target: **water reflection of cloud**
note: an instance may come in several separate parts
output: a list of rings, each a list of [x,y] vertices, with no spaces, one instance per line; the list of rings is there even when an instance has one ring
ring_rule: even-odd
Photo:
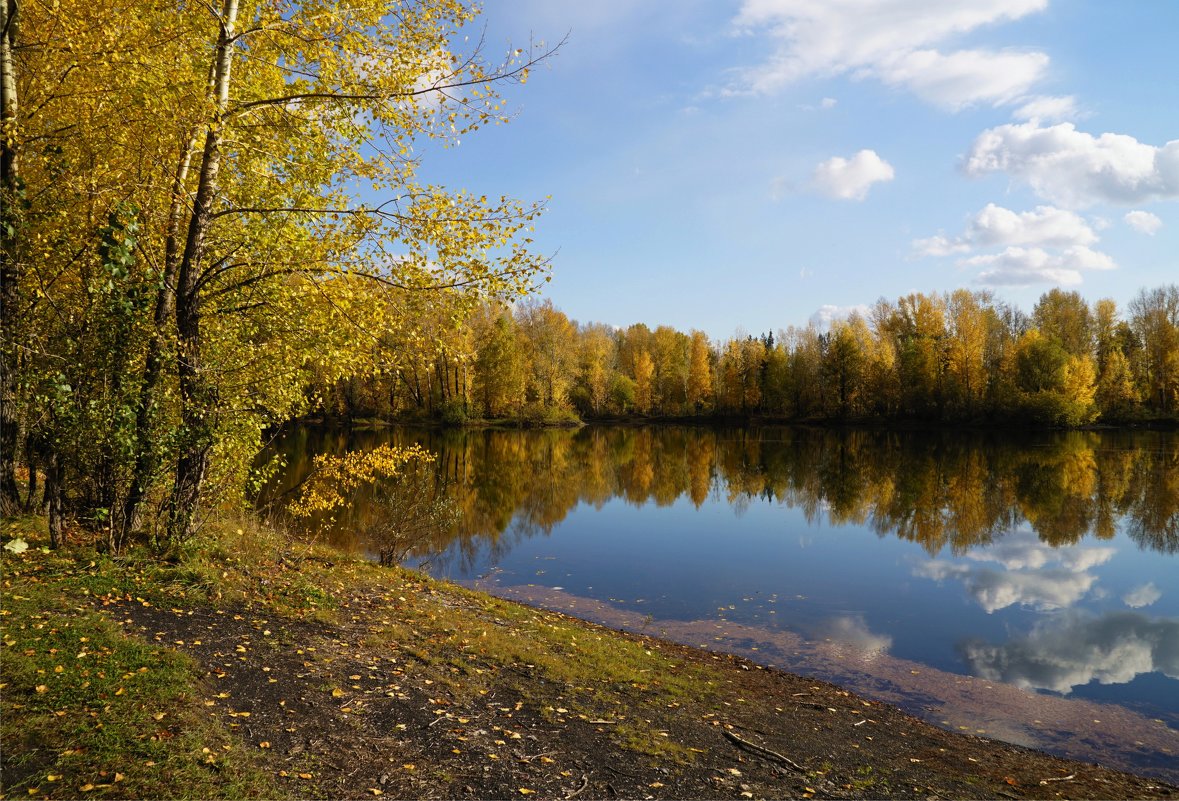
[[[829,642],[832,648],[841,654],[850,655],[866,660],[871,660],[887,652],[892,644],[892,637],[885,634],[876,634],[871,632],[863,618],[857,615],[844,615],[830,618],[819,627],[818,636]]]
[[[1076,545],[1054,546],[1044,542],[1031,530],[1015,530],[993,545],[970,549],[964,556],[974,561],[999,563],[1008,570],[1037,570],[1054,563],[1066,569],[1079,572],[1101,565],[1110,560],[1116,552],[1115,548],[1106,546]]]
[[[1062,569],[1043,570],[1032,572],[1000,571],[941,561],[933,561],[917,566],[914,571],[917,575],[937,580],[958,578],[962,580],[967,591],[988,614],[1015,605],[1027,606],[1042,611],[1058,610],[1070,607],[1082,598],[1094,585],[1097,577],[1089,573],[1076,573]]]
[[[941,581],[952,578],[962,581],[968,592],[988,614],[1017,604],[1043,611],[1066,609],[1079,601],[1091,590],[1095,590],[1096,576],[1088,571],[1110,560],[1117,550],[1106,546],[1076,545],[1056,547],[1040,541],[1034,532],[1019,529],[994,545],[972,549],[965,554],[962,561],[934,560],[916,565],[914,575]],[[971,563],[997,563],[1003,570]]]
[[[1139,608],[1151,605],[1160,599],[1162,595],[1161,591],[1150,581],[1129,591],[1122,598],[1123,602],[1128,606],[1134,608]]]
[[[1025,638],[1002,645],[968,642],[961,649],[974,674],[985,679],[1010,683],[1027,688],[1045,689],[1067,694],[1075,687],[1094,681],[1104,684],[1128,683],[1138,675],[1158,671],[1169,677],[1179,679],[1179,620],[1150,618],[1138,612],[1116,612],[1097,618],[1072,616],[1040,625]]]

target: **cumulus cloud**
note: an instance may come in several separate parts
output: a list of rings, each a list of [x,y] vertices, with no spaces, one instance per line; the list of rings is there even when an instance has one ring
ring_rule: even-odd
[[[978,255],[961,259],[957,262],[960,267],[981,268],[974,280],[980,284],[998,287],[1017,287],[1048,283],[1062,285],[1077,285],[1083,282],[1083,271],[1116,269],[1117,265],[1110,255],[1079,244],[1054,252],[1038,247],[1011,246],[997,253]]]
[[[1074,119],[1080,116],[1074,96],[1037,96],[1027,100],[1012,113],[1015,118],[1022,121],[1039,122],[1061,122]]]
[[[1083,218],[1073,212],[1049,206],[1038,206],[1034,210],[1018,213],[990,202],[969,221],[963,234],[952,240],[942,235],[913,241],[914,250],[919,254],[941,256],[970,251],[975,248],[1014,246],[1065,247],[1093,245],[1099,240],[1096,232]]]
[[[1137,231],[1153,236],[1163,225],[1162,220],[1154,214],[1149,212],[1139,210],[1135,210],[1127,213],[1124,217],[1125,222]]]
[[[1127,593],[1122,598],[1123,602],[1128,606],[1132,608],[1139,608],[1151,605],[1160,599],[1162,595],[1161,591],[1150,581],[1133,589]]]
[[[745,73],[738,92],[769,93],[803,77],[848,74],[858,78],[871,77],[913,92],[926,101],[953,110],[978,103],[1003,104],[1022,98],[1047,70],[1048,56],[1037,51],[972,49],[943,51],[947,40],[986,25],[1015,20],[1046,8],[1048,0],[944,0],[935,4],[919,0],[877,0],[868,4],[859,0],[745,0],[734,23],[741,30],[761,32],[768,30],[778,46],[769,61]]]
[[[1022,286],[1043,283],[1072,285],[1082,283],[1082,270],[1114,269],[1116,265],[1111,257],[1090,247],[1100,239],[1086,220],[1073,212],[1050,206],[1038,206],[1033,211],[1018,212],[990,203],[969,221],[963,233],[953,238],[943,235],[914,240],[913,248],[916,255],[941,257],[966,254],[989,248],[1003,248],[1000,252],[985,253],[959,259],[958,266],[981,269],[976,279],[980,283],[995,286]]]
[[[1033,531],[1020,530],[1012,533],[994,545],[969,550],[961,561],[935,560],[917,565],[914,569],[915,575],[940,581],[955,579],[962,582],[967,592],[988,613],[1018,605],[1044,611],[1066,609],[1082,599],[1095,585],[1097,578],[1089,570],[1112,559],[1115,548],[1077,545],[1056,548],[1040,541]],[[1000,570],[982,566],[976,563],[995,563],[1005,568]]]
[[[991,203],[986,206],[971,222],[966,234],[967,238],[976,245],[985,247],[994,246],[1032,245],[1066,247],[1071,246],[1087,246],[1095,243],[1099,238],[1083,218],[1072,212],[1049,206],[1040,206],[1032,211],[1018,213]]]
[[[941,233],[932,237],[913,240],[912,245],[914,253],[919,256],[941,257],[971,252],[972,247],[970,243],[960,238],[951,240]]]
[[[809,318],[809,322],[816,327],[822,329],[827,329],[835,322],[849,319],[854,313],[864,317],[870,313],[867,305],[861,304],[850,306],[841,306],[830,304],[824,304]]]
[[[895,174],[892,166],[878,156],[874,150],[863,148],[849,159],[834,157],[819,164],[814,171],[812,178],[812,186],[821,193],[831,198],[849,200],[863,200],[874,183],[892,181]]]
[[[996,105],[1012,102],[1021,97],[1039,78],[1048,65],[1049,58],[1041,53],[969,50],[943,54],[935,50],[918,50],[890,59],[879,65],[878,74],[883,81],[895,87],[907,88],[927,102],[956,111],[979,102],[990,102]]]
[[[1095,136],[1079,130],[1070,122],[1045,127],[1034,121],[1020,124],[1009,124],[986,130],[977,137],[963,164],[966,174],[976,176],[1000,171],[1026,184],[1041,197],[1069,208],[1080,208],[1103,202],[1128,205],[1154,200],[1179,198],[1179,140],[1173,140],[1160,147],[1143,143],[1125,134],[1105,133]]]
[[[1118,612],[1095,618],[1068,616],[1062,626],[1055,620],[1038,626],[1028,637],[1002,645],[969,642],[960,647],[974,675],[993,681],[1001,681],[1027,688],[1044,689],[1066,694],[1076,687],[1096,681],[1102,684],[1127,683],[1140,674],[1159,672],[1172,678],[1179,678],[1179,621],[1170,619],[1152,619],[1136,612]]]
[[[1080,246],[1067,249],[1060,253],[1051,253],[1041,248],[1010,247],[997,254],[980,255],[960,260],[959,265],[984,268],[977,275],[975,282],[990,286],[1027,286],[1045,283],[1064,285],[1077,285],[1083,281],[1081,270],[1108,270],[1116,268],[1116,264],[1108,254]]]

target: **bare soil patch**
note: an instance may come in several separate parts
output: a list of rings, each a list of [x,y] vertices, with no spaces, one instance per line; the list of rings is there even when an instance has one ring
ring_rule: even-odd
[[[196,691],[209,713],[263,755],[276,783],[276,794],[319,797],[492,798],[716,798],[720,797],[937,798],[1166,798],[1179,796],[1179,789],[1163,782],[936,728],[883,703],[863,699],[833,685],[758,666],[747,660],[610,629],[392,571],[381,586],[365,583],[336,597],[338,612],[332,622],[276,614],[260,605],[214,608],[200,604],[172,609],[107,597],[102,607],[131,634],[190,654],[207,677]]]

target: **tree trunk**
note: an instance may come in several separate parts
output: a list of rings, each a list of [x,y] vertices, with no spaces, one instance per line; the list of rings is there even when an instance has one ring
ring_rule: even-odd
[[[144,379],[136,411],[136,462],[128,494],[124,502],[122,521],[124,536],[140,526],[140,508],[159,462],[159,453],[154,442],[153,433],[158,402],[158,388],[163,374],[166,334],[175,311],[176,279],[180,257],[179,232],[185,205],[184,187],[189,172],[195,141],[195,136],[187,142],[175,172],[165,245],[165,259],[154,311],[152,336],[149,341],[144,370]]]
[[[178,340],[178,370],[181,412],[182,436],[171,501],[169,536],[173,542],[183,541],[193,533],[195,517],[213,443],[217,401],[216,390],[204,375],[200,326],[201,304],[199,280],[217,189],[217,179],[220,167],[224,117],[228,104],[235,22],[238,10],[238,0],[224,0],[217,45],[213,84],[216,110],[206,132],[198,183],[179,266],[176,299],[176,321]]]
[[[20,509],[20,497],[15,478],[16,457],[20,426],[17,405],[16,380],[16,317],[20,276],[18,246],[21,204],[16,144],[18,107],[14,55],[19,7],[17,0],[0,0],[0,515],[15,515]]]
[[[64,522],[63,485],[63,474],[61,456],[55,449],[49,455],[46,467],[45,488],[45,497],[51,548],[58,548],[65,545]]]
[[[38,462],[32,437],[27,437],[25,443],[25,457],[28,470],[28,480],[26,496],[23,510],[25,514],[31,514],[34,509],[36,496],[39,490],[37,467]]]

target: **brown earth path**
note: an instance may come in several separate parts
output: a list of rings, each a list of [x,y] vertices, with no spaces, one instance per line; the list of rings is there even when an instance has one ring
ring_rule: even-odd
[[[336,598],[338,611],[332,623],[276,615],[259,606],[161,608],[125,598],[101,598],[101,607],[130,634],[180,650],[196,659],[207,680],[192,689],[212,715],[260,752],[276,783],[276,794],[334,798],[719,798],[823,797],[838,798],[1179,798],[1179,789],[1162,782],[937,728],[881,703],[862,699],[832,685],[759,666],[746,660],[604,628],[572,618],[405,576],[378,588],[367,584]]]

